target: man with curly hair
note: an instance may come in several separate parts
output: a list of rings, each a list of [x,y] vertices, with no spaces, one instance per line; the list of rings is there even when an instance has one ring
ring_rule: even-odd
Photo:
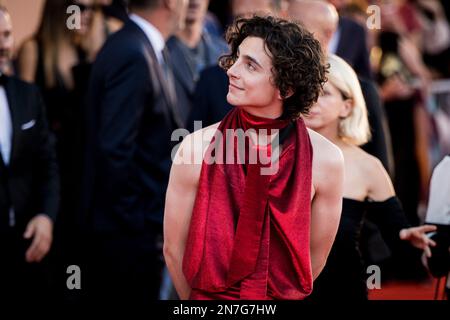
[[[175,156],[166,197],[164,229],[164,253],[167,265],[180,298],[187,299],[302,299],[311,293],[313,282],[324,266],[336,233],[340,217],[343,181],[343,159],[339,150],[326,139],[305,127],[302,117],[316,100],[326,79],[326,68],[320,46],[310,33],[296,24],[275,17],[256,17],[239,19],[228,29],[227,38],[232,53],[221,58],[220,64],[227,72],[230,82],[227,100],[234,107],[221,122],[193,133],[185,138]]]

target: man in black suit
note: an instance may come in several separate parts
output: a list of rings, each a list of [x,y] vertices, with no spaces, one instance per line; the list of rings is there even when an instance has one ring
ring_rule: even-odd
[[[369,57],[369,51],[367,45],[367,36],[365,28],[357,22],[350,18],[342,15],[343,10],[349,5],[350,1],[348,0],[326,0],[336,8],[340,15],[337,29],[332,38],[329,45],[329,52],[337,55],[342,58],[351,65],[359,77],[367,79],[372,79],[372,75]]]
[[[53,234],[53,225],[59,205],[59,179],[53,140],[48,128],[42,100],[37,87],[4,74],[10,65],[13,43],[11,19],[6,9],[0,6],[0,197],[0,251],[2,255],[0,266],[0,292],[11,301],[18,299],[22,301],[45,299],[48,293],[48,288],[45,258],[51,247]]]
[[[88,263],[88,288],[91,299],[118,300],[132,300],[139,303],[157,299],[159,291],[162,265],[161,240],[165,193],[171,164],[171,133],[182,125],[177,106],[173,78],[165,48],[165,40],[183,24],[187,0],[130,0],[130,18],[121,30],[109,38],[99,54],[93,68],[90,86],[87,126],[87,138],[84,209],[87,215],[90,237],[89,247],[91,254]]]
[[[361,25],[349,18],[341,16],[339,19],[338,29],[334,35],[335,39],[332,39],[332,44],[336,43],[330,47],[330,52],[342,57],[346,62],[350,64],[358,75],[359,76],[368,79],[372,79],[372,74],[370,66],[369,51],[367,45],[367,37],[365,29]]]

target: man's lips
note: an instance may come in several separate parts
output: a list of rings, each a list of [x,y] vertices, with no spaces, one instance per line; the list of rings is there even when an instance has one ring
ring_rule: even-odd
[[[243,90],[243,88],[241,88],[231,83],[230,82],[229,86],[235,89],[239,90]]]

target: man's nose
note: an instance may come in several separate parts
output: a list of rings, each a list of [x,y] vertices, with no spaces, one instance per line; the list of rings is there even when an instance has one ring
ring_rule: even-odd
[[[228,76],[232,78],[238,78],[237,66],[237,62],[236,62],[228,69],[227,74]]]

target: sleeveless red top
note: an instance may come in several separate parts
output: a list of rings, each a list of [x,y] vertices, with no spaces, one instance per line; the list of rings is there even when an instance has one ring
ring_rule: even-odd
[[[290,134],[283,144],[278,158],[269,162],[258,157],[256,162],[249,162],[249,147],[245,148],[245,164],[228,163],[220,160],[220,156],[227,160],[230,154],[241,160],[237,142],[230,147],[227,129],[282,129],[288,125],[290,121],[261,118],[251,115],[239,108],[234,108],[223,119],[204,157],[183,260],[183,272],[192,289],[190,299],[302,299],[311,293],[313,284],[310,257],[310,228],[312,168],[312,147],[306,127],[301,118],[293,122],[294,134]],[[250,148],[263,149],[269,156],[277,150],[272,150],[271,145],[253,145],[248,138]],[[262,172],[270,167],[274,168],[270,175]]]

